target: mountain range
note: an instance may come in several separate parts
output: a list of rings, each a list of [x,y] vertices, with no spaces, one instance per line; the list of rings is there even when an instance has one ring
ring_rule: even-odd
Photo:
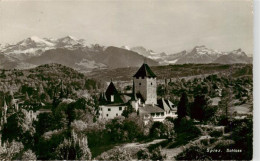
[[[185,50],[178,53],[171,54],[167,54],[163,52],[158,53],[140,46],[130,48],[127,46],[118,47],[110,46],[106,47],[98,44],[88,44],[86,40],[82,39],[78,39],[71,36],[68,36],[57,39],[49,38],[40,38],[36,36],[32,36],[15,44],[0,44],[0,68],[9,69],[17,68],[18,69],[25,69],[34,67],[39,65],[53,63],[58,63],[75,69],[82,72],[88,72],[94,69],[133,67],[139,67],[144,61],[151,66],[165,65],[170,64],[185,64],[190,63],[197,64],[218,63],[223,64],[246,63],[252,63],[252,58],[247,56],[245,52],[239,49],[229,52],[222,52],[208,48],[204,46],[195,46],[192,50],[188,51]]]

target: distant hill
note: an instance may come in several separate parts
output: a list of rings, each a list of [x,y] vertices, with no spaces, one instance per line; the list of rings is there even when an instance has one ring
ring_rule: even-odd
[[[187,64],[179,65],[178,64],[174,65],[156,66],[150,67],[157,76],[157,79],[173,78],[188,77],[197,75],[201,75],[201,76],[210,74],[231,75],[237,77],[248,75],[252,76],[252,64]],[[97,80],[103,80],[108,81],[112,78],[114,80],[123,80],[127,81],[132,80],[132,76],[135,74],[138,69],[137,67],[131,67],[127,68],[108,69],[98,70],[94,70],[91,72],[85,74],[90,78],[93,78]]]

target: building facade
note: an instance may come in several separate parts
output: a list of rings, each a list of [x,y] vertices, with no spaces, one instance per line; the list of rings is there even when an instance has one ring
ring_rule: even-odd
[[[170,100],[165,100],[164,98],[157,100],[157,83],[156,76],[148,65],[144,63],[138,70],[134,76],[133,75],[133,80],[132,93],[130,96],[126,94],[119,93],[114,85],[112,81],[110,83],[105,93],[102,93],[100,97],[99,118],[104,119],[112,119],[118,116],[121,116],[123,111],[127,106],[127,105],[131,105],[139,114],[143,119],[146,124],[151,118],[155,121],[163,121],[167,117],[177,117],[177,109],[174,105]]]

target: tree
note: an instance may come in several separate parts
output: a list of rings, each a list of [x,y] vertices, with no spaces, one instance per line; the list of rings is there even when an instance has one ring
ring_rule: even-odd
[[[22,156],[22,160],[37,160],[36,155],[31,151],[33,150],[28,150],[24,152]]]
[[[130,114],[136,111],[135,110],[130,104],[123,110],[122,115],[123,116],[127,118],[129,115]]]
[[[206,119],[208,117],[209,117],[207,113],[206,115],[206,111],[210,111],[212,110],[208,110],[209,106],[209,99],[204,95],[197,95],[195,98],[194,102],[191,107],[190,112],[191,110],[191,118],[196,119],[200,121],[202,121]]]
[[[87,137],[78,137],[78,136],[73,130],[71,138],[67,139],[65,138],[63,142],[57,147],[56,151],[57,155],[57,159],[68,160],[90,160],[92,156],[91,155],[90,149],[88,147]]]
[[[105,152],[101,154],[101,156],[97,159],[102,160],[120,160],[129,161],[133,160],[131,156],[131,153],[122,148],[118,148],[111,150],[109,153]]]
[[[228,111],[230,106],[231,108],[232,104],[232,90],[230,88],[226,88],[222,90],[222,94],[221,101],[219,103],[220,108],[222,109],[224,113],[223,113],[226,117],[228,120]]]
[[[19,154],[21,153],[24,148],[23,144],[20,142],[13,141],[9,143],[8,141],[7,141],[4,147],[0,146],[0,160],[11,160],[16,159]]]
[[[166,118],[163,122],[164,128],[165,128],[164,135],[168,137],[166,138],[172,138],[175,134],[174,127],[174,123],[170,121],[167,119]]]
[[[20,110],[9,117],[8,117],[6,125],[5,123],[2,132],[2,138],[5,142],[7,140],[11,142],[12,140],[21,141],[25,146],[25,147],[29,146],[29,147],[33,145],[33,141],[32,143],[34,132],[35,134],[35,129],[32,124],[32,120],[29,116],[29,114],[26,110],[22,109]]]
[[[183,92],[179,103],[177,107],[177,108],[178,119],[180,119],[186,116],[187,114],[188,100],[188,98],[186,92]]]

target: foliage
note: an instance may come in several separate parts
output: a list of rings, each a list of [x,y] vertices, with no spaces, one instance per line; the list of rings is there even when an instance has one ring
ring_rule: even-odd
[[[222,131],[221,131],[214,130],[210,132],[209,135],[213,137],[218,137],[222,136]]]
[[[214,114],[216,112],[216,108],[210,106],[209,98],[204,95],[197,95],[195,98],[194,102],[191,107],[190,110],[190,112],[191,118],[196,119],[200,121],[205,121],[211,118]]]
[[[36,155],[31,151],[33,150],[28,150],[24,152],[22,156],[22,160],[37,160]]]
[[[115,148],[117,149],[112,149],[114,150],[110,151],[110,153],[105,153],[107,152],[103,153],[100,157],[100,160],[123,160],[128,161],[132,160],[131,155],[131,154],[124,149],[122,148]]]
[[[41,138],[40,136],[40,138],[34,149],[37,156],[37,159],[43,160],[52,159],[57,159],[56,153],[53,150],[57,148],[64,140],[64,138],[68,136],[66,132],[67,131],[61,130],[56,130],[45,133]]]
[[[187,115],[188,101],[187,95],[186,92],[184,92],[181,97],[179,104],[178,102],[177,110],[178,118],[180,119],[186,116]]]
[[[142,137],[143,135],[143,123],[141,122],[139,117],[135,115],[135,116],[130,117],[125,119],[124,117],[118,117],[113,119],[106,124],[106,128],[109,135],[113,136],[111,141],[114,142],[121,142],[132,141],[137,140],[137,139]]]
[[[175,141],[171,146],[170,144],[169,148],[174,148],[178,146],[186,144],[190,141],[196,138],[201,135],[201,131],[193,124],[192,120],[191,120],[187,118],[183,118],[180,120],[176,120],[175,123],[175,128],[176,136]]]
[[[19,110],[19,111],[13,114],[9,117],[7,119],[7,123],[5,124],[4,125],[2,132],[2,137],[3,141],[7,141],[8,140],[10,142],[14,140],[17,141],[21,141],[25,146],[26,147],[30,147],[34,144],[33,141],[33,137],[35,132],[35,128],[33,127],[32,120],[29,115],[29,114],[26,110],[22,109]]]
[[[130,105],[126,105],[128,106],[123,110],[122,115],[123,116],[127,118],[129,114],[136,112],[135,111],[135,109],[129,104]]]
[[[162,160],[166,158],[166,157],[167,156],[162,154],[161,146],[153,148],[148,148],[148,149],[146,148],[142,149],[137,152],[137,159],[140,160]]]
[[[166,158],[166,156],[162,154],[161,147],[159,147],[161,146],[157,147],[151,151],[151,158],[149,159],[154,160],[162,160]]]
[[[175,159],[182,160],[192,160],[196,159],[201,160],[251,160],[252,158],[253,151],[252,124],[253,126],[252,121],[251,119],[246,119],[244,120],[236,120],[232,122],[230,126],[232,126],[233,129],[230,137],[226,138],[222,138],[221,140],[215,141],[216,140],[211,141],[212,145],[211,144],[212,149],[216,149],[220,151],[217,152],[209,152],[210,149],[202,145],[197,145],[190,147],[186,149],[175,158]]]
[[[190,147],[186,149],[181,153],[176,156],[175,159],[178,160],[212,160],[210,156],[208,156],[206,152],[208,150],[204,147],[198,146],[194,146]]]
[[[13,141],[9,143],[8,140],[5,144],[5,146],[0,146],[0,160],[12,160],[17,158],[21,153],[24,148],[23,144],[21,142]]]
[[[171,138],[173,137],[175,133],[174,130],[174,123],[170,122],[172,121],[164,120],[164,122],[154,122],[151,128],[150,129],[150,137],[155,138]]]
[[[35,123],[36,134],[40,136],[41,135],[46,132],[51,130],[56,126],[53,126],[54,120],[53,115],[50,113],[40,113],[38,116],[38,121],[35,122],[34,125]]]
[[[56,151],[57,159],[66,160],[90,160],[91,158],[91,153],[88,147],[87,138],[85,137],[82,138],[78,137],[78,135],[72,131],[72,137],[68,139],[65,138],[63,142],[57,147]]]
[[[77,133],[85,131],[87,128],[87,124],[81,120],[74,120],[71,125],[71,128]]]
[[[140,160],[147,160],[151,158],[151,154],[148,149],[144,148],[146,149],[142,149],[137,152],[137,159]]]

